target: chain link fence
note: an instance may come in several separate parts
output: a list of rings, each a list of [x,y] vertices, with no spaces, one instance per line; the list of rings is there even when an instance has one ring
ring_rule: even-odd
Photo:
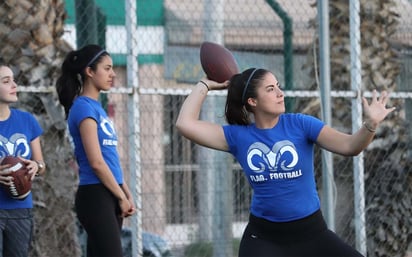
[[[203,41],[208,40],[223,44],[232,51],[241,71],[250,67],[261,67],[271,70],[285,88],[288,111],[308,113],[321,118],[325,116],[324,99],[330,100],[331,126],[349,134],[361,119],[351,113],[360,105],[359,92],[363,93],[370,99],[372,89],[392,91],[392,99],[389,104],[398,108],[380,127],[372,144],[357,159],[333,155],[328,163],[320,150],[316,149],[315,171],[318,188],[324,210],[334,220],[330,226],[347,242],[370,256],[411,256],[412,240],[411,106],[412,58],[411,1],[401,0],[359,1],[359,35],[351,29],[351,7],[348,1],[329,1],[331,93],[325,97],[325,84],[320,76],[323,66],[320,28],[327,17],[320,16],[317,1],[213,0],[166,0],[136,1],[136,11],[129,1],[81,1],[77,0],[55,1],[6,1],[0,2],[1,21],[0,28],[1,56],[14,65],[20,87],[19,103],[15,106],[35,113],[45,132],[42,142],[49,173],[34,184],[36,225],[32,256],[82,256],[82,246],[72,205],[77,181],[76,167],[62,111],[58,105],[53,87],[64,55],[71,49],[89,43],[98,43],[104,46],[113,57],[117,77],[114,89],[101,95],[101,101],[115,124],[119,139],[118,148],[128,184],[135,194],[138,215],[125,221],[124,228],[129,231],[125,256],[190,256],[236,256],[240,238],[247,223],[252,192],[239,166],[230,155],[202,148],[181,137],[174,126],[180,107],[193,84],[204,76],[199,61],[199,47]],[[225,92],[210,92],[201,116],[224,123]],[[138,19],[136,29],[127,25],[135,13]],[[359,77],[360,92],[353,89],[353,77]],[[325,174],[333,174],[329,189],[324,182]],[[129,46],[136,44],[137,59]],[[153,235],[157,239],[147,242],[147,235]],[[353,38],[360,48],[350,46]],[[352,60],[358,60],[363,72],[355,64]],[[44,40],[49,33],[52,40]],[[64,26],[57,26],[59,20]]]

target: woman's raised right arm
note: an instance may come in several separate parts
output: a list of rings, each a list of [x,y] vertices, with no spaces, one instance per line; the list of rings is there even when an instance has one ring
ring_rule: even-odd
[[[183,136],[197,144],[217,150],[227,151],[228,149],[227,143],[223,131],[222,125],[206,121],[200,120],[200,110],[209,90],[226,88],[227,82],[220,84],[209,80],[203,79],[201,83],[199,81],[185,100],[182,106],[176,122],[176,126],[178,130]]]

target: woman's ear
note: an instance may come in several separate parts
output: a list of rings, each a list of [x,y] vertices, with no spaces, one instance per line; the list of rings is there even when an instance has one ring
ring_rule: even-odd
[[[247,102],[250,106],[255,107],[257,102],[255,98],[251,98],[251,97],[247,99]]]
[[[93,71],[91,67],[86,67],[85,70],[85,75],[89,77],[93,77]]]

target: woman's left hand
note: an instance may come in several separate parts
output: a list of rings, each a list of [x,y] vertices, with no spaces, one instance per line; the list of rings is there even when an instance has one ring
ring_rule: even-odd
[[[377,91],[375,90],[373,91],[372,100],[370,104],[369,104],[366,98],[362,96],[364,114],[369,127],[376,128],[382,120],[384,120],[387,115],[396,109],[395,107],[387,108],[386,105],[389,100],[389,95],[387,91],[382,91],[379,97],[377,95]]]
[[[36,175],[38,171],[39,166],[38,165],[35,161],[27,159],[25,159],[21,157],[19,157],[23,162],[26,166],[26,167],[29,171],[29,173],[31,176],[31,180],[34,180],[34,178]]]
[[[133,201],[133,198],[129,197],[131,198],[128,198],[128,200],[130,204],[131,207],[130,208],[125,217],[127,217],[131,216],[136,213],[136,209]]]

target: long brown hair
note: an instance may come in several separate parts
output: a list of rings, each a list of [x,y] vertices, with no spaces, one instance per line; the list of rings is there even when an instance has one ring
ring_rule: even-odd
[[[254,98],[257,96],[256,89],[260,82],[263,78],[269,71],[264,69],[255,68],[251,68],[246,70],[241,73],[234,75],[230,80],[227,97],[226,99],[225,112],[226,121],[230,124],[243,125],[248,125],[252,122],[249,114],[251,111],[250,106],[247,102],[247,98]]]

